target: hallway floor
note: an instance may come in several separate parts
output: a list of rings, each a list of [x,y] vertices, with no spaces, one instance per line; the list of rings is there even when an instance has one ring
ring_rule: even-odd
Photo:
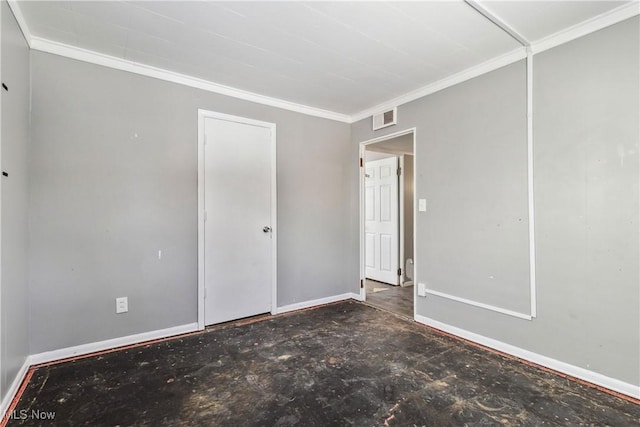
[[[302,311],[213,327],[203,332],[36,369],[8,425],[175,426],[465,426],[567,426],[590,425],[632,426],[640,419],[640,409],[638,405],[441,334],[424,326],[355,301],[347,301]],[[23,409],[29,415],[34,411],[55,412],[55,420],[49,422],[33,418],[17,419]]]
[[[414,318],[414,286],[403,287],[391,285],[367,279],[366,282],[366,300],[370,305],[390,311],[394,313],[402,315],[410,319]]]

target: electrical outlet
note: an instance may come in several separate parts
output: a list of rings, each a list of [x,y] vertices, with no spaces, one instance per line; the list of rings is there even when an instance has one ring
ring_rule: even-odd
[[[418,283],[418,291],[417,289],[418,296],[425,297],[426,297],[427,293],[426,292],[426,284],[422,283]]]
[[[421,212],[426,212],[427,210],[427,203],[426,199],[419,199],[418,202],[418,211]]]
[[[120,298],[116,298],[116,314],[118,314],[128,312],[128,297],[118,297]]]

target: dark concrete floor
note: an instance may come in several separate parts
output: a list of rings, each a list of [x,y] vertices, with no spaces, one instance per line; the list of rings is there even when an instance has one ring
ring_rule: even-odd
[[[55,425],[128,426],[435,426],[634,426],[640,418],[640,406],[624,400],[437,333],[423,326],[360,303],[349,301],[251,323],[214,328],[203,333],[36,369],[15,410],[55,411]],[[9,425],[49,425],[33,419],[14,420]]]
[[[414,319],[414,286],[403,287],[391,285],[367,279],[366,282],[366,302],[371,305]]]

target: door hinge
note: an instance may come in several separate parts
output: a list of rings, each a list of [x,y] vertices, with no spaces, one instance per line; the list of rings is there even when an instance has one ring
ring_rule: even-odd
[[[362,167],[363,167],[363,158],[360,158],[359,161],[359,166]]]
[[[360,281],[360,288],[364,288],[364,281],[362,278]]]
[[[397,170],[397,176],[401,176],[401,170],[403,170],[399,167]]]
[[[205,223],[207,220],[207,211],[205,211],[203,213]]]
[[[402,275],[402,270],[403,269],[399,268],[397,270],[397,275],[400,276]]]

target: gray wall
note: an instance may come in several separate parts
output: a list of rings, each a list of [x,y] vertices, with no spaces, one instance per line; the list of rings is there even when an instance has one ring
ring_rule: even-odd
[[[32,51],[32,134],[30,206],[31,305],[31,353],[35,353],[195,322],[197,318],[197,109],[201,108],[271,122],[277,123],[278,235],[278,306],[357,291],[357,205],[352,202],[358,186],[349,177],[358,156],[349,148],[350,125],[273,108],[99,66]],[[114,298],[129,296],[129,313],[115,315]],[[157,260],[157,250],[163,250],[162,261]]]
[[[534,173],[536,221],[538,317],[531,322],[438,297],[417,298],[417,314],[633,384],[640,384],[639,251],[639,100],[639,21],[637,17],[539,54],[534,59]],[[417,215],[417,281],[450,294],[527,312],[528,268],[525,93],[525,64],[517,63],[399,107],[397,126],[373,133],[369,118],[352,125],[352,142],[356,143],[377,136],[416,126],[418,139],[416,153],[417,197],[428,199],[428,212]]]
[[[417,244],[419,281],[426,283],[429,289],[523,313],[529,311],[527,194],[526,169],[527,162],[524,63],[518,63],[400,107],[398,115],[399,124],[389,133],[417,125],[417,146],[415,152],[417,164],[417,196],[427,199],[427,213],[418,213]],[[354,124],[353,133],[357,141],[368,139],[379,133],[371,131],[370,119]]]
[[[1,170],[8,172],[8,177],[0,177],[1,209],[1,233],[2,256],[0,261],[1,281],[1,316],[2,336],[0,364],[2,399],[29,353],[28,342],[29,328],[28,303],[27,220],[27,148],[29,140],[29,50],[15,19],[6,2],[2,0],[1,52],[2,80],[7,86],[9,90],[0,89],[2,101]]]

